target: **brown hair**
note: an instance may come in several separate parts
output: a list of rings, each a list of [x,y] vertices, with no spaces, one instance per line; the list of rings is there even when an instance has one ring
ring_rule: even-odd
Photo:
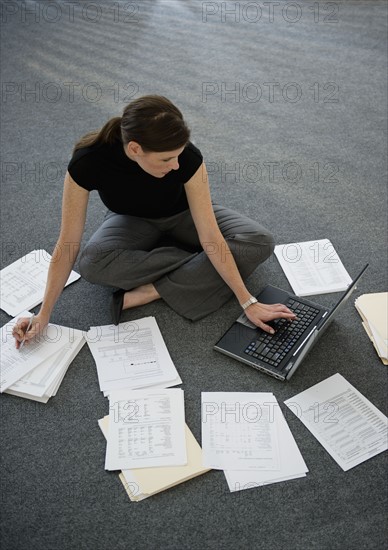
[[[136,99],[127,105],[124,109],[122,117],[115,117],[111,119],[99,130],[90,132],[83,136],[75,145],[73,153],[81,148],[91,146],[98,143],[112,143],[119,139],[124,144],[134,141],[140,144],[144,152],[159,152],[172,151],[184,147],[189,140],[190,132],[179,109],[164,96],[148,95]]]

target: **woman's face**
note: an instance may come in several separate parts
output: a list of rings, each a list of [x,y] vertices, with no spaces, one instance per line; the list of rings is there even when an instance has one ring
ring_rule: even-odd
[[[138,164],[144,171],[153,176],[158,178],[162,178],[172,170],[179,170],[178,156],[183,152],[184,147],[173,151],[163,152],[144,152],[140,145],[135,142],[130,142],[127,146],[125,150],[128,157],[138,163]]]

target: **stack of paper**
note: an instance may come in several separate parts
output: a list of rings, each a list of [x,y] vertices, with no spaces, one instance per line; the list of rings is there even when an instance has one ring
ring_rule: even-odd
[[[139,501],[208,471],[208,468],[203,468],[201,449],[184,421],[183,391],[179,389],[116,391],[110,393],[110,415],[98,421],[107,440],[106,461],[106,469],[113,470],[121,469],[120,478],[131,500]]]
[[[12,332],[13,326],[17,321],[16,317],[1,328],[2,348],[0,367],[0,391],[24,398],[47,403],[48,399],[56,394],[70,364],[85,343],[82,331],[77,330],[57,325],[50,324],[40,337],[17,350]],[[32,314],[28,312],[23,312],[22,316],[27,317]]]
[[[87,342],[96,363],[100,388],[106,396],[112,391],[125,388],[132,389],[139,389],[149,387],[159,387],[164,388],[183,383],[175,368],[154,317],[147,317],[138,320],[122,323],[116,326],[111,325],[92,327],[87,334]]]
[[[205,466],[224,470],[225,475],[231,492],[305,476],[308,470],[276,400],[272,393],[248,393],[202,392],[202,443]]]
[[[295,294],[299,296],[307,296],[342,291],[346,290],[352,281],[336,252],[331,242],[327,239],[297,243],[292,243],[275,246],[274,252]]]
[[[19,315],[22,311],[31,309],[42,302],[45,290],[48,271],[51,260],[51,256],[44,250],[34,250],[0,271],[1,291],[1,308],[10,315],[15,316]],[[80,278],[78,273],[72,271],[65,286],[66,286]]]
[[[365,294],[356,299],[355,305],[363,320],[363,325],[380,358],[385,365],[388,365],[388,292],[382,293]]]
[[[366,398],[338,373],[284,402],[311,432],[345,472],[388,448],[388,429],[387,418]]]

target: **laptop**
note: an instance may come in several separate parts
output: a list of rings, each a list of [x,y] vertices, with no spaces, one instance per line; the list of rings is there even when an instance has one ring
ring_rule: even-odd
[[[275,334],[271,335],[252,324],[244,313],[239,317],[215,345],[214,349],[269,375],[283,381],[290,379],[305,357],[308,352],[318,340],[342,308],[356,287],[356,285],[366,270],[369,264],[366,265],[352,282],[333,308],[329,309],[306,299],[296,296],[276,287],[269,285],[260,293],[256,297],[259,302],[267,304],[282,303],[297,314],[297,319],[290,322],[283,319],[278,319],[267,323],[275,329]]]

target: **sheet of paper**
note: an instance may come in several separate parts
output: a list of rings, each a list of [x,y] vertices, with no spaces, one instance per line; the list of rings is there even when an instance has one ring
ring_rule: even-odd
[[[172,382],[177,379],[178,375],[154,317],[147,317],[138,320],[122,323],[116,326],[112,325],[93,327],[87,332],[87,342],[96,363],[100,387],[101,391],[106,392],[123,388],[138,389]]]
[[[68,329],[68,337],[63,348],[37,366],[25,376],[16,382],[4,392],[18,396],[31,399],[46,396],[50,398],[54,393],[61,382],[70,364],[85,343],[83,332],[75,329]]]
[[[189,428],[185,425],[187,464],[182,466],[152,468],[122,469],[121,479],[132,501],[138,501],[170,488],[209,471],[211,469],[203,467],[202,462],[202,450]],[[108,437],[109,423],[109,415],[98,421],[100,427],[106,438]]]
[[[202,405],[202,444],[204,465],[210,468],[226,470],[279,470],[279,463],[278,441],[276,425],[271,419],[273,408],[277,405],[276,400],[271,393],[229,392],[203,392],[201,397]]]
[[[19,315],[22,311],[31,309],[42,302],[45,290],[48,271],[51,259],[51,255],[44,250],[34,250],[11,264],[0,271],[1,297],[1,308],[10,315],[15,316]],[[72,271],[65,286],[79,279],[80,275],[74,271]]]
[[[388,448],[388,429],[387,418],[378,409],[344,378],[340,374],[336,374],[321,382],[288,400],[284,402],[298,417],[342,468],[345,472]]]
[[[41,336],[27,345],[25,345],[19,350],[15,348],[15,341],[12,335],[12,330],[18,319],[14,318],[1,328],[1,342],[0,383],[0,393],[3,392],[19,380],[24,377],[44,361],[63,348],[70,339],[70,333],[71,329],[52,324],[49,325]],[[32,314],[26,311],[21,315],[27,317]]]
[[[274,252],[295,294],[299,296],[307,296],[342,291],[346,290],[352,281],[341,261],[332,244],[327,238],[322,240],[285,244],[275,246]]]
[[[107,446],[105,468],[109,470],[171,466],[187,464],[185,432],[184,399],[183,389],[172,389],[124,391],[115,391],[110,394],[109,432]]]
[[[258,471],[224,471],[229,488],[231,492],[257,487],[272,483],[276,483],[305,476],[308,469],[279,406],[273,407],[273,414],[271,414],[271,418],[276,426],[278,431],[280,466],[278,471],[266,471],[262,470]]]

